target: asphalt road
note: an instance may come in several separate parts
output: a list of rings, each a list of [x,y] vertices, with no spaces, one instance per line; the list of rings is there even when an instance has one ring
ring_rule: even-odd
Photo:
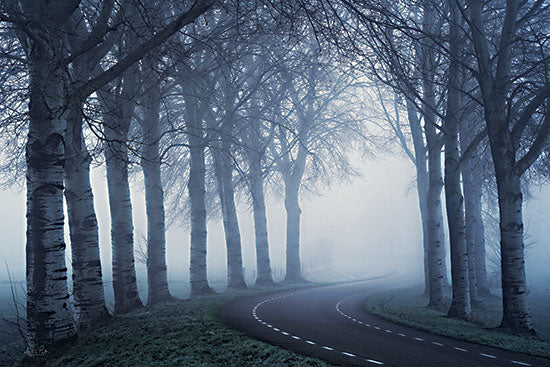
[[[363,307],[365,300],[382,287],[393,286],[386,280],[380,279],[326,286],[314,287],[240,299],[226,305],[220,311],[220,318],[229,325],[250,335],[255,338],[305,355],[319,358],[339,366],[374,366],[378,365],[408,367],[463,367],[486,366],[491,367],[550,366],[550,360],[459,341],[391,323],[366,312]]]

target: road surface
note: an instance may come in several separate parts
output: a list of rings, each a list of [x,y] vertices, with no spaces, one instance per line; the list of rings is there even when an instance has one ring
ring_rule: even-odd
[[[349,366],[442,367],[467,367],[484,366],[491,367],[550,366],[550,360],[460,341],[398,325],[379,318],[366,312],[363,306],[367,298],[381,288],[382,284],[387,288],[387,280],[378,279],[336,285],[313,287],[239,299],[224,306],[220,311],[220,318],[229,325],[250,335],[255,338],[305,355],[319,358],[336,365]]]

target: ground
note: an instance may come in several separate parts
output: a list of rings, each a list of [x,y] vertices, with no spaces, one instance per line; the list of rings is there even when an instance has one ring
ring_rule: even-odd
[[[88,335],[63,346],[49,356],[48,367],[125,366],[304,366],[330,366],[325,362],[297,354],[253,339],[240,332],[231,329],[218,320],[216,313],[221,305],[240,296],[272,291],[272,289],[257,289],[228,294],[221,294],[189,300],[184,300],[151,307],[145,307],[126,315],[113,317],[107,325],[99,327]],[[23,353],[23,346],[11,346],[0,349],[0,366],[14,366],[19,364]]]
[[[548,306],[550,302],[550,293],[541,290],[530,292],[529,299],[534,323],[538,333],[538,338],[528,338],[521,336],[510,335],[498,329],[502,311],[500,298],[493,295],[485,298],[483,306],[474,308],[472,314],[474,322],[470,323],[450,318],[444,313],[426,308],[428,300],[422,293],[422,287],[410,287],[410,288],[387,291],[378,293],[368,299],[365,305],[367,311],[394,322],[415,328],[479,344],[550,358],[550,310]]]

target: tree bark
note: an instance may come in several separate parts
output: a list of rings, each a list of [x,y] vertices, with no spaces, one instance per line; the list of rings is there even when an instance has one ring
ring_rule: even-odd
[[[91,158],[86,148],[82,131],[82,117],[80,106],[70,110],[65,141],[66,156],[65,163],[65,196],[67,204],[71,245],[73,281],[73,293],[77,327],[80,333],[93,326],[96,322],[109,316],[105,302],[99,244],[98,228],[93,199],[93,194],[90,182],[90,166]]]
[[[107,171],[107,179],[111,220],[112,261],[113,271],[113,283],[115,303],[115,313],[126,313],[142,305],[138,294],[134,256],[132,210],[128,177],[128,148],[126,144],[131,120],[134,108],[133,102],[127,97],[135,94],[130,92],[135,90],[135,73],[130,70],[125,78],[121,99],[102,92],[105,110],[104,114],[105,136],[107,140],[107,148],[105,152]]]
[[[486,261],[485,231],[482,213],[482,198],[481,181],[479,175],[474,175],[474,179],[475,181],[474,186],[476,189],[473,199],[473,216],[474,214],[476,228],[475,233],[475,247],[474,252],[476,272],[476,278],[478,289],[478,294],[481,296],[491,295],[488,283]]]
[[[501,327],[523,333],[534,334],[535,332],[528,306],[524,254],[522,209],[523,197],[521,186],[521,177],[513,165],[515,158],[515,153],[512,147],[511,139],[508,132],[499,128],[500,124],[493,120],[490,114],[487,118],[491,148],[495,169],[498,193],[500,218],[502,289],[503,315]]]
[[[257,274],[256,284],[261,285],[272,284],[273,280],[270,263],[267,223],[267,218],[264,191],[264,182],[261,170],[259,159],[252,159],[250,169],[250,188],[253,204],[253,211],[255,235],[256,252]]]
[[[482,94],[484,105],[484,110],[497,184],[500,220],[502,285],[503,317],[501,327],[520,333],[535,334],[528,306],[524,254],[522,208],[523,197],[521,187],[521,176],[523,171],[517,167],[516,158],[517,149],[510,128],[507,105],[507,95],[510,85],[510,76],[513,45],[515,40],[518,14],[519,14],[520,1],[507,1],[496,57],[497,69],[493,71],[487,38],[485,34],[485,26],[481,15],[483,11],[483,2],[473,2],[470,8],[471,36],[475,48],[477,63],[477,71],[476,75]]]
[[[227,252],[228,288],[233,289],[242,289],[247,287],[244,278],[242,259],[242,250],[240,233],[234,197],[234,193],[232,173],[232,163],[227,155],[230,154],[230,145],[224,138],[221,145],[221,151],[217,146],[212,150],[214,158],[215,170],[218,185],[218,189],[222,211],[224,230],[226,242]]]
[[[147,227],[147,258],[148,304],[150,305],[172,299],[168,286],[166,258],[166,254],[164,193],[161,175],[160,138],[160,123],[159,119],[161,96],[157,86],[149,86],[145,99],[146,112],[142,122],[143,146],[141,162],[144,176],[146,203]]]
[[[463,45],[459,32],[458,9],[454,0],[449,0],[450,16],[450,62],[448,74],[447,95],[447,109],[444,121],[444,128],[443,132],[445,144],[445,195],[450,238],[451,260],[452,294],[451,306],[448,312],[449,316],[467,320],[471,319],[470,286],[468,275],[468,258],[464,212],[464,200],[461,187],[459,166],[460,158],[458,139],[458,125],[461,106],[460,89],[461,85],[459,78],[461,71],[460,67]]]
[[[441,168],[441,138],[437,136],[436,125],[436,117],[434,111],[435,105],[434,78],[433,74],[434,66],[434,48],[427,39],[420,47],[420,67],[423,89],[422,111],[424,118],[424,126],[428,155],[428,170],[429,182],[427,194],[427,212],[428,256],[430,283],[430,296],[428,307],[443,310],[446,306],[445,290],[447,286],[447,275],[445,249],[445,239],[443,227],[443,221],[441,197],[443,182]],[[429,34],[434,34],[434,23],[437,16],[430,1],[423,1],[424,14],[422,24],[423,30]]]
[[[465,222],[464,215],[463,198],[460,183],[460,172],[458,166],[459,159],[458,148],[458,136],[456,122],[453,121],[453,117],[448,116],[445,123],[445,191],[451,250],[452,299],[450,308],[448,312],[448,316],[464,319],[469,319],[471,311],[470,302],[470,293],[468,275],[468,254],[466,244]],[[453,113],[457,112],[453,108]]]
[[[483,303],[482,294],[488,295],[487,279],[485,257],[485,251],[484,228],[482,216],[482,196],[483,178],[479,171],[481,169],[480,164],[484,157],[463,157],[467,160],[462,164],[463,168],[462,171],[465,211],[466,238],[468,255],[468,273],[471,303],[479,305]],[[461,147],[463,154],[472,140],[472,133],[477,129],[474,125],[475,120],[470,119],[471,123],[463,123],[459,125]]]
[[[64,96],[63,75],[56,66],[46,47],[54,46],[36,42],[29,52],[29,123],[26,150],[27,225],[26,240],[27,323],[28,344],[28,353],[32,355],[40,352],[40,348],[75,335],[75,328],[70,309],[65,258],[63,196],[64,165],[65,155],[64,138],[66,127],[66,118],[63,114]]]
[[[417,114],[416,105],[408,98],[406,98],[406,104],[408,115],[408,119],[412,137],[415,156],[416,180],[421,220],[422,224],[423,242],[424,288],[424,294],[429,297],[430,291],[429,258],[428,214],[427,204],[428,198],[429,177],[427,167],[427,151],[422,132],[421,122]]]
[[[285,281],[300,281],[304,279],[302,273],[300,257],[300,217],[302,212],[300,207],[298,198],[299,194],[299,182],[292,176],[284,178],[285,184],[285,194],[284,203],[287,216],[286,233],[286,270]]]
[[[476,187],[476,183],[474,177],[475,174],[471,166],[472,164],[468,162],[462,172],[465,208],[466,241],[467,245],[468,261],[468,275],[471,304],[476,305],[482,304],[482,300],[479,295],[479,291],[477,276],[478,269],[477,249],[480,245],[478,242],[478,218],[477,211],[481,212],[481,187]]]
[[[443,221],[441,197],[441,192],[443,185],[441,166],[441,153],[439,147],[435,151],[431,150],[429,154],[429,184],[427,196],[427,228],[429,245],[428,256],[430,278],[429,295],[429,307],[442,310],[446,307],[446,301],[445,290],[447,285],[447,281],[445,247],[445,238],[443,228]]]
[[[201,122],[196,113],[192,113],[197,110],[192,105],[190,101],[186,100],[186,105],[187,119],[186,123],[189,143],[190,147],[190,167],[188,187],[190,200],[191,212],[190,264],[190,283],[192,296],[199,296],[205,294],[214,293],[208,284],[207,275],[207,231],[206,190],[205,177],[206,173],[205,158],[205,148],[204,135]]]

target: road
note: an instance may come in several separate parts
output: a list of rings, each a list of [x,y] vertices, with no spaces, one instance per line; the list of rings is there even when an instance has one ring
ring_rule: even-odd
[[[443,367],[465,367],[484,366],[491,367],[550,366],[550,360],[460,341],[398,325],[379,318],[366,312],[363,306],[367,298],[384,287],[392,286],[387,280],[377,279],[357,282],[307,288],[239,299],[223,307],[219,314],[222,320],[230,326],[242,331],[257,339],[309,356],[320,358],[335,365],[348,366]],[[394,280],[393,286],[399,286]]]

